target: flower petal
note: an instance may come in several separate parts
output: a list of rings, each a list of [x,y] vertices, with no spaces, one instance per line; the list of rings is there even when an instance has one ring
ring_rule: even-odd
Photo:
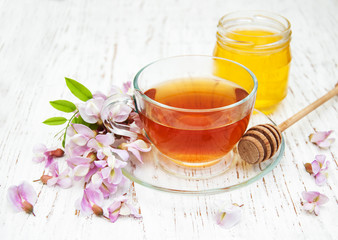
[[[326,175],[320,172],[319,173],[315,175],[315,183],[320,186],[324,185],[326,183],[327,179]]]
[[[223,212],[219,212],[219,213],[216,218],[218,224],[222,227],[228,229],[239,223],[239,222],[241,218],[241,210],[239,206],[237,206],[233,205],[232,207],[227,210]]]
[[[46,146],[43,144],[38,144],[34,146],[33,149],[33,153],[38,154],[43,154],[48,150]]]
[[[37,199],[37,195],[34,189],[31,184],[27,183],[29,182],[23,181],[18,187],[18,192],[21,197],[28,202],[33,205],[36,201]]]
[[[304,191],[303,190],[302,195],[305,201],[309,202],[310,203],[311,203],[317,198],[320,196],[320,193],[315,191],[307,191],[309,192]]]
[[[121,202],[119,201],[114,201],[108,208],[109,217],[112,223],[113,221],[113,223],[118,219],[119,213],[119,211],[121,207]]]
[[[130,214],[136,218],[140,218],[141,216],[141,214],[139,214],[138,210],[132,205],[127,202],[125,204],[130,210]]]
[[[16,186],[12,186],[8,188],[7,197],[8,201],[11,205],[16,211],[21,211],[22,209],[22,200],[18,192],[18,187]]]
[[[321,193],[317,202],[317,205],[322,205],[328,202],[329,200],[329,199],[326,195],[322,194]]]
[[[112,168],[110,167],[106,167],[102,169],[101,172],[103,179],[105,179],[109,177],[110,173],[112,170]]]
[[[125,104],[120,103],[113,106],[111,110],[111,116],[114,121],[120,123],[126,121],[129,116],[130,112],[131,114],[132,109],[131,107]]]
[[[135,141],[126,145],[129,147],[131,147],[137,149],[138,151],[145,152],[149,152],[151,149],[151,147],[144,141],[140,139],[139,139]]]
[[[90,139],[87,144],[87,146],[96,150],[102,149],[101,148],[100,144],[96,139],[92,138],[94,139]]]
[[[86,158],[77,156],[78,157],[73,157],[66,160],[67,162],[70,167],[74,167],[78,165],[89,165],[91,161],[91,159],[90,158]]]
[[[319,215],[320,209],[320,207],[316,205],[315,204],[314,211],[315,215]]]
[[[101,144],[105,146],[109,146],[113,144],[115,139],[113,134],[109,133],[105,134],[101,134],[96,136],[96,140],[101,143]]]
[[[312,203],[304,203],[303,205],[303,209],[310,212],[313,212],[314,208],[315,208],[316,204]]]
[[[102,176],[98,173],[96,173],[92,175],[91,182],[94,186],[94,187],[99,188],[101,185],[103,181]]]
[[[331,130],[329,131],[322,131],[311,134],[310,134],[309,138],[312,143],[315,143],[323,141],[334,131]]]
[[[64,189],[71,187],[72,185],[72,179],[70,177],[66,177],[64,178],[59,178],[58,183],[57,181],[57,185],[58,185],[62,188],[66,188]]]
[[[130,147],[129,146],[128,151],[130,151],[142,164],[143,162],[140,152],[136,149],[131,147]]]
[[[87,197],[90,202],[95,204],[101,207],[103,204],[103,199],[104,201],[103,195],[101,191],[98,190],[100,189],[95,189],[93,185],[91,185],[85,189]]]
[[[330,147],[335,141],[335,140],[334,138],[330,138],[328,139],[327,139],[318,143],[318,145],[320,148],[324,148],[325,149]]]
[[[95,137],[95,133],[88,127],[84,125],[80,124],[72,124],[72,126],[78,134],[80,134],[89,138],[93,138]]]
[[[127,151],[127,150],[118,149],[114,148],[111,148],[111,151],[117,154],[123,161],[127,161],[129,157],[129,155]]]
[[[89,171],[90,165],[88,164],[86,165],[79,165],[74,168],[74,176],[81,177],[87,176],[86,175]]]
[[[76,134],[70,138],[70,142],[71,141],[77,145],[80,146],[85,146],[87,144],[88,140],[88,138],[81,134]]]
[[[320,163],[317,161],[315,160],[311,163],[312,169],[313,174],[316,174],[320,172],[321,168]]]
[[[53,177],[47,181],[47,185],[50,186],[54,186],[58,181],[59,180],[58,177]]]
[[[324,164],[326,157],[327,156],[323,155],[320,154],[315,156],[315,160],[320,163],[321,166]]]
[[[94,163],[97,167],[102,168],[106,167],[107,165],[107,161],[105,160],[97,160],[95,161],[94,162]]]

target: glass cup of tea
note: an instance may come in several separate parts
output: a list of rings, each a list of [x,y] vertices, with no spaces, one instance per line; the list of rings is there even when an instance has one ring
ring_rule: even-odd
[[[137,110],[143,123],[146,136],[162,157],[159,157],[159,164],[167,170],[175,173],[174,168],[193,169],[204,169],[217,166],[218,170],[230,165],[231,161],[229,154],[246,130],[254,106],[257,89],[257,80],[253,73],[246,67],[233,61],[222,58],[210,56],[178,56],[159,60],[149,64],[140,70],[136,75],[133,82],[134,90],[134,98]],[[222,73],[216,70],[222,65]],[[234,76],[233,72],[239,73]]]

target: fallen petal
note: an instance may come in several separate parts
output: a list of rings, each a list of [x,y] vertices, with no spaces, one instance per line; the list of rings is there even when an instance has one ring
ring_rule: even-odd
[[[29,182],[23,181],[18,187],[18,192],[21,197],[25,200],[31,204],[34,204],[36,202],[37,196],[37,195],[34,189],[31,184],[27,183]]]
[[[327,179],[326,175],[320,172],[319,173],[315,175],[315,183],[320,186],[324,185],[326,183]]]
[[[329,200],[329,199],[326,195],[322,194],[320,194],[319,199],[317,201],[317,205],[322,205],[328,202]]]
[[[12,186],[8,188],[7,197],[8,201],[13,208],[17,211],[21,211],[22,209],[22,200],[18,192],[18,187],[16,186]]]
[[[239,206],[232,206],[232,207],[228,209],[225,211],[221,211],[217,214],[216,218],[217,224],[224,228],[228,229],[236,225],[241,219],[241,210]]]

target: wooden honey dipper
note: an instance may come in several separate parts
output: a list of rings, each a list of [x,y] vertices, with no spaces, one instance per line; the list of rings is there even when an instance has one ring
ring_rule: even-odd
[[[238,144],[238,151],[241,158],[245,161],[251,164],[254,164],[262,162],[272,157],[277,151],[281,143],[282,139],[281,133],[286,129],[318,107],[333,97],[338,94],[338,82],[333,89],[320,98],[277,126],[274,126],[270,124],[264,124],[255,126],[249,129],[242,137]]]

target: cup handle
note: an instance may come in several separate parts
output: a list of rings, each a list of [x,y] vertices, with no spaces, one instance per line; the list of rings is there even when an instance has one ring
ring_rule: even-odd
[[[111,132],[117,135],[130,137],[131,138],[135,138],[138,136],[136,132],[131,131],[131,126],[125,123],[120,123],[113,120],[114,117],[114,113],[116,113],[122,105],[126,105],[130,107],[134,111],[136,110],[133,97],[129,95],[121,93],[116,93],[106,99],[101,110],[101,118],[105,127]]]

